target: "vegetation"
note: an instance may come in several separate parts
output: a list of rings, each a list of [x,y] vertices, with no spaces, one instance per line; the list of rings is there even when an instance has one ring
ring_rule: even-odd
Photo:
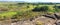
[[[45,6],[41,7],[34,7],[36,8],[31,11],[40,11],[38,12],[42,11],[46,11],[44,12],[48,11],[48,6]]]
[[[47,13],[48,12],[53,12],[51,13],[58,12],[60,9],[60,5],[59,7],[57,2],[56,4],[54,3],[8,3],[7,1],[7,4],[0,3],[0,19],[5,19],[9,17],[9,18],[13,19],[17,19],[26,18],[26,19],[37,16],[41,14],[41,12],[42,12],[46,13],[45,12]],[[43,14],[43,13],[42,13],[42,14]]]

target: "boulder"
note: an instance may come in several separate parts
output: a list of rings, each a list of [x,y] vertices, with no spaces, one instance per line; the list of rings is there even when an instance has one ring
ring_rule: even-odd
[[[57,20],[55,24],[58,25],[60,25],[60,20]]]
[[[54,14],[57,19],[60,19],[60,13],[56,13]]]
[[[52,15],[44,14],[46,15],[42,15],[49,18],[55,19],[57,18],[53,15]]]

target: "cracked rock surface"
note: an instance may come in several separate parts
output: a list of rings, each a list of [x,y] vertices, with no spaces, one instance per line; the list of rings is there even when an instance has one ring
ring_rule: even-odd
[[[9,20],[0,22],[1,25],[60,25],[60,20],[56,19],[58,20],[52,19],[52,18],[56,17],[52,15],[45,15],[49,17],[42,16],[38,16],[35,18],[31,18],[27,20],[23,20],[12,22]],[[13,18],[13,20],[14,20],[14,19]]]

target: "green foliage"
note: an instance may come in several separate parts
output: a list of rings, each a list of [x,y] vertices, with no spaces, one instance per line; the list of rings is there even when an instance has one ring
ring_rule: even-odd
[[[36,7],[31,11],[48,11],[48,6],[44,6],[42,7]]]
[[[55,10],[55,12],[60,12],[60,6],[54,6]]]
[[[25,3],[18,3],[18,5],[23,5]]]
[[[26,7],[29,8],[29,6]]]
[[[53,8],[54,5],[53,5],[53,3],[49,3],[48,5],[47,3],[13,3],[13,4],[8,3],[8,4],[2,4],[1,2],[0,7],[3,7],[3,8],[0,8],[1,11],[1,9],[4,10],[4,11],[2,11],[2,13],[0,13],[0,20],[1,18],[4,19],[4,18],[7,18],[9,17],[13,19],[18,19],[18,18],[21,19],[21,18],[27,18],[27,19],[35,16],[41,15],[39,13],[43,14],[41,12],[41,10],[42,12],[53,12],[54,13],[54,12],[60,12],[60,10],[59,7],[56,8]],[[5,10],[7,10],[5,13]],[[33,12],[33,11],[36,11],[36,12]],[[36,12],[39,12],[39,13],[36,13]],[[10,9],[8,10],[8,9]],[[56,7],[56,6],[55,6]],[[4,10],[5,9],[5,10]],[[15,12],[14,12],[15,11]]]
[[[55,8],[54,8],[50,6],[49,7],[48,12],[55,12]]]
[[[17,13],[15,12],[5,12],[0,14],[0,19],[3,19],[10,18]]]

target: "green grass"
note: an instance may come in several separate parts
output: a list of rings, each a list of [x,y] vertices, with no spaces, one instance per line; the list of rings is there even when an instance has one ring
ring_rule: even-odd
[[[1,13],[0,16],[12,16],[18,13],[16,12],[3,12],[5,13]]]

